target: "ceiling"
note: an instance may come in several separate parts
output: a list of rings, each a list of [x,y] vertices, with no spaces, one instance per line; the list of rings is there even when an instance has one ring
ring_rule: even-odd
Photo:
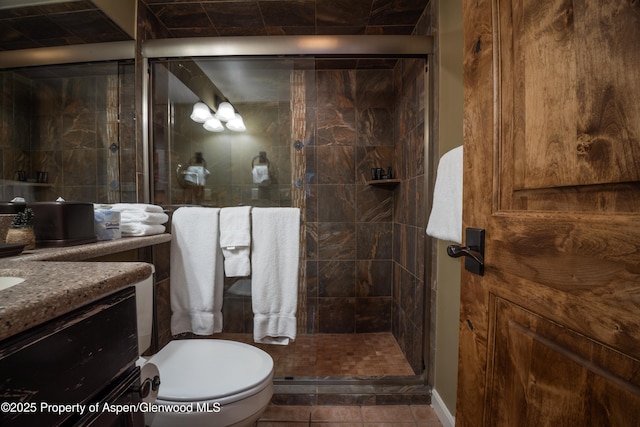
[[[108,42],[131,40],[131,37],[118,26],[102,11],[89,0],[57,2],[32,2],[36,5],[6,8],[6,4],[13,3],[2,0],[0,4],[0,45],[0,51],[80,44]],[[23,4],[31,2],[24,0]]]
[[[410,35],[430,0],[237,0],[233,1],[217,0],[202,1],[166,0],[143,0],[152,12],[164,25],[174,37],[211,36],[309,35]]]
[[[430,0],[212,0],[200,1],[178,0],[142,0],[173,37],[199,37],[281,35],[407,35],[412,33]],[[131,40],[130,36],[117,25],[98,7],[91,0],[79,0],[65,1],[56,0],[20,1],[0,0],[0,51],[43,47]],[[16,3],[34,5],[11,7],[7,6]]]

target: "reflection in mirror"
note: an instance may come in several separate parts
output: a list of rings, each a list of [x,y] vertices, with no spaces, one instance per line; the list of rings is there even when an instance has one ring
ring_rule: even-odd
[[[2,178],[1,196],[3,202],[17,197],[22,197],[28,201],[52,201],[60,197],[70,201],[109,203],[135,200],[135,171],[134,66],[132,61],[111,61],[94,63],[45,66],[0,71],[0,83],[3,95],[0,99],[0,152],[2,159],[0,174]]]
[[[163,205],[195,204],[209,206],[291,206],[291,85],[294,61],[290,59],[272,58],[214,58],[198,59],[182,58],[170,60],[159,60],[152,63],[153,93],[152,97],[154,160],[154,202]]]

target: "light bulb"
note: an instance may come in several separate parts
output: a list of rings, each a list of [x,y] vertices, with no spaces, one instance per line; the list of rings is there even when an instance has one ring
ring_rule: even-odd
[[[216,117],[221,121],[226,122],[234,118],[235,112],[233,107],[230,103],[225,101],[219,104],[218,109],[216,113]]]
[[[228,121],[226,125],[228,129],[233,130],[231,131],[241,132],[246,131],[246,128],[243,121],[242,117],[238,114],[236,113],[234,118]]]
[[[198,123],[203,123],[212,116],[211,112],[208,106],[200,101],[194,104],[192,112],[190,118],[194,121]]]
[[[203,125],[204,129],[211,132],[220,132],[224,130],[224,127],[220,121],[215,117],[211,117],[205,121]]]

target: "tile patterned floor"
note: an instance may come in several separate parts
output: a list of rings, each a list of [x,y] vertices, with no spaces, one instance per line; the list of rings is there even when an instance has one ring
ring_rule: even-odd
[[[390,427],[394,426],[403,427],[443,427],[431,406],[423,405],[342,406],[282,406],[270,405],[257,423],[257,427],[306,427]]]
[[[295,342],[287,346],[264,345],[254,344],[252,334],[216,334],[216,338],[228,339],[248,343],[257,346],[270,354],[275,362],[275,378],[292,377],[326,377],[341,376],[356,377],[411,376],[415,375],[391,333],[341,334],[321,334],[299,335]]]

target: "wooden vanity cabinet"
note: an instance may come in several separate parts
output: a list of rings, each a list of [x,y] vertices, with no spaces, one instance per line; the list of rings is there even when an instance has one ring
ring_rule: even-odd
[[[138,357],[135,294],[135,288],[129,287],[46,323],[0,342],[0,401],[3,405],[0,414],[0,426],[44,426],[79,425],[106,426],[145,426],[142,412],[128,411],[116,413],[109,404],[136,405],[140,400],[134,388],[140,384],[139,369],[135,364]],[[60,407],[51,407],[46,405],[76,405],[59,412]]]

